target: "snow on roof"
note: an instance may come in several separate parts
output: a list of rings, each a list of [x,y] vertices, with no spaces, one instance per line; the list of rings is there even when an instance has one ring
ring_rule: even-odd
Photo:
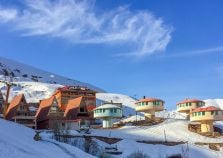
[[[222,109],[218,108],[214,107],[216,106],[207,106],[209,107],[204,107],[198,108],[192,111],[192,112],[196,112],[209,111],[217,111]]]
[[[186,99],[184,100],[183,100],[177,103],[177,105],[180,104],[192,102],[204,102],[204,101],[196,99]]]
[[[102,105],[96,108],[95,110],[98,109],[104,109],[117,108],[122,109],[118,106],[113,104],[106,104]]]

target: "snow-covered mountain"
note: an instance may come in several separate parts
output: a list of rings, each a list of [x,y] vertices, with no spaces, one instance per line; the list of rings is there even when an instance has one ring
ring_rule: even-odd
[[[205,101],[205,106],[213,106],[223,109],[223,99],[208,99],[203,101]]]
[[[12,76],[14,81],[23,82],[38,82],[54,84],[69,85],[75,85],[86,86],[90,88],[91,89],[101,92],[103,92],[103,90],[99,88],[88,83],[86,83],[75,80],[68,78],[52,73],[42,70],[38,69],[28,65],[12,60],[1,57],[0,58],[0,79],[3,80],[5,79],[5,76]]]
[[[55,91],[58,87],[60,87],[68,85],[75,85],[86,86],[91,89],[95,90],[99,92],[104,92],[103,90],[97,87],[90,84],[74,80],[58,75],[38,69],[31,66],[20,63],[15,61],[0,57],[0,81],[7,81],[12,80],[15,85],[11,87],[9,101],[16,95],[22,93],[24,94],[27,100],[27,102],[38,102],[43,99],[50,97]],[[0,82],[0,89],[4,96],[5,96],[6,92],[6,86],[5,84]]]

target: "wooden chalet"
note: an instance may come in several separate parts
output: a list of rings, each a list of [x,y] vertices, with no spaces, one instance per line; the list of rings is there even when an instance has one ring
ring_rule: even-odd
[[[82,126],[90,126],[90,124],[94,122],[93,113],[93,109],[97,107],[94,105],[88,105],[88,100],[84,97],[82,96],[74,99],[71,99],[69,100],[65,111],[64,116],[67,120],[72,120],[73,122],[71,126],[70,124],[70,127],[75,126],[79,128]],[[76,124],[74,123],[75,121],[76,123]]]
[[[36,129],[35,112],[33,112],[29,110],[29,106],[27,102],[26,101],[24,94],[20,94],[20,95],[15,96],[10,103],[7,109],[5,117],[8,120],[13,121],[17,123],[22,124],[26,126],[31,128]]]
[[[59,105],[55,96],[50,97],[52,98],[46,99],[41,101],[40,104],[39,108],[36,114],[37,125],[37,129],[72,129],[79,130],[82,125],[86,126],[90,126],[90,123],[93,122],[93,110],[96,106],[89,106],[91,105],[86,106],[86,101],[84,97],[80,97],[73,99],[69,100],[65,110],[62,109]]]
[[[64,118],[63,116],[63,112],[60,108],[56,99],[55,96],[52,96],[52,97],[40,101],[40,104],[35,116],[36,117],[37,125],[37,129],[53,129],[58,128],[59,124],[61,123]]]
[[[77,97],[83,96],[85,101],[85,104],[91,106],[95,106],[96,104],[96,92],[90,89],[85,87],[75,86],[65,86],[67,87],[63,87],[56,90],[55,95],[58,101],[58,103],[61,108],[61,109],[65,111],[69,100],[72,99],[79,98]]]

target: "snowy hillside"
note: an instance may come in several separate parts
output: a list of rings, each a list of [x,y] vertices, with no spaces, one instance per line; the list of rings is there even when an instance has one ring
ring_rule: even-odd
[[[222,158],[223,154],[222,150],[218,152],[210,149],[206,146],[199,146],[194,143],[198,142],[221,143],[223,140],[223,138],[210,138],[188,131],[188,125],[189,121],[183,120],[167,119],[162,123],[157,125],[151,126],[125,126],[116,130],[105,130],[96,129],[92,130],[92,135],[103,136],[107,136],[111,135],[111,137],[119,138],[124,139],[116,144],[120,150],[125,151],[121,157],[125,157],[132,152],[140,150],[144,152],[153,158],[157,158],[159,154],[157,153],[161,152],[161,157],[166,157],[166,155],[171,155],[183,152],[181,147],[187,145],[167,146],[156,144],[144,144],[136,142],[140,140],[149,141],[165,141],[164,130],[165,132],[167,141],[183,141],[188,142],[189,148],[189,158],[196,158],[200,157],[205,158]]]
[[[66,158],[77,157],[92,158],[94,157],[86,153],[75,147],[62,143],[60,143],[50,139],[45,139],[42,141],[38,141],[38,142],[33,140],[33,137],[35,133],[32,129],[25,127],[21,125],[10,122],[0,119],[0,128],[1,126],[0,135],[0,157],[3,158],[53,158],[57,157]]]
[[[97,93],[96,95],[97,101],[97,105],[99,105],[103,102],[109,102],[113,101],[115,103],[122,103],[123,105],[123,110],[124,116],[135,115],[135,102],[136,100],[131,97],[130,97],[126,95],[121,94],[105,93]]]
[[[203,101],[205,101],[205,106],[215,106],[220,108],[223,109],[223,99],[208,99]]]
[[[13,82],[18,86],[13,86],[10,91],[9,101],[15,96],[22,93],[25,95],[27,102],[37,103],[38,101],[43,99],[48,98],[54,93],[57,88],[62,87],[62,85],[55,84],[51,84],[38,82]],[[6,88],[4,83],[0,83],[0,88],[3,95],[4,97],[6,94]]]
[[[0,80],[4,80],[4,76],[12,76],[15,81],[19,81],[22,82],[26,81],[30,82],[31,81],[55,84],[68,85],[77,85],[86,86],[90,88],[91,89],[98,91],[103,92],[103,90],[97,87],[90,84],[67,78],[62,76],[45,71],[38,69],[28,65],[11,60],[1,57],[0,58]]]

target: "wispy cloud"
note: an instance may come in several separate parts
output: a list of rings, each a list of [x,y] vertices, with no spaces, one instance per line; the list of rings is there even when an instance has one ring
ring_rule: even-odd
[[[127,7],[123,6],[110,10],[103,11],[95,7],[94,1],[60,0],[28,0],[25,4],[26,6],[22,10],[17,8],[11,9],[0,7],[0,21],[6,23],[12,24],[13,29],[22,31],[22,35],[30,36],[45,35],[52,37],[56,37],[65,39],[77,44],[79,43],[86,44],[102,44],[127,45],[130,49],[130,53],[126,52],[127,54],[140,56],[165,51],[165,50],[171,39],[172,27],[165,25],[162,19],[156,17],[151,13],[147,11],[132,11]]]
[[[179,53],[175,53],[171,55],[166,56],[169,57],[183,57],[192,56],[201,55],[215,53],[223,53],[223,46],[220,46],[216,47],[204,49],[195,50],[187,51]]]

